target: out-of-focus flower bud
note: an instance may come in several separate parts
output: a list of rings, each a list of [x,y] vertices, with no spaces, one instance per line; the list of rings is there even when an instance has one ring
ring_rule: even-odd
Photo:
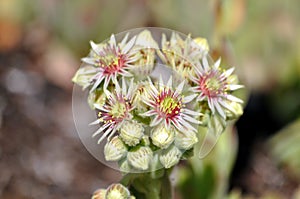
[[[80,86],[84,89],[85,89],[91,85],[91,79],[95,74],[96,73],[94,67],[90,66],[86,66],[81,68],[76,72],[76,73],[74,77],[73,76],[72,81]]]
[[[198,139],[196,133],[192,131],[187,131],[185,132],[177,132],[175,138],[175,146],[179,148],[180,149],[184,150],[188,150],[192,148],[198,141]]]
[[[228,108],[225,112],[228,120],[235,119],[239,117],[243,114],[243,108],[241,104],[236,102],[229,102],[229,104],[228,104],[230,108],[230,111]]]
[[[207,55],[209,51],[209,47],[208,43],[206,39],[201,37],[198,37],[192,40],[198,45],[198,47],[199,45],[203,53],[203,56],[206,56]]]
[[[119,184],[113,184],[108,187],[106,193],[106,199],[128,199],[130,197],[130,193],[128,189],[124,186],[118,183]]]
[[[91,199],[107,199],[105,197],[106,193],[106,189],[100,189],[96,190],[93,194],[93,195]]]

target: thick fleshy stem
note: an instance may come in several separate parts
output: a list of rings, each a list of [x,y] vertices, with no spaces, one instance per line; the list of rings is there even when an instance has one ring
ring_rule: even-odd
[[[162,169],[162,170],[155,171],[150,173],[141,173],[129,174],[125,175],[121,181],[121,183],[128,187],[133,194],[134,195],[138,198],[145,199],[172,199],[172,188],[169,177],[171,170]]]

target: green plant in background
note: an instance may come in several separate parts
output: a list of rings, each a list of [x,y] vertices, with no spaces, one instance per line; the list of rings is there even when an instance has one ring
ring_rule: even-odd
[[[105,160],[117,162],[120,170],[124,175],[120,185],[113,185],[105,191],[95,192],[93,198],[127,198],[131,197],[128,190],[121,185],[127,186],[135,197],[151,199],[172,198],[172,189],[169,177],[173,168],[183,159],[191,158],[195,149],[200,153],[199,147],[211,141],[215,143],[220,135],[233,119],[238,118],[242,113],[242,100],[234,96],[234,91],[244,87],[238,84],[237,76],[233,74],[234,68],[226,69],[221,67],[221,58],[214,62],[208,55],[209,47],[205,38],[192,39],[190,35],[185,38],[178,33],[173,32],[169,35],[161,33],[161,46],[153,39],[151,31],[146,29],[134,35],[126,34],[119,42],[113,34],[108,42],[97,44],[91,42],[91,51],[89,55],[82,59],[83,64],[74,77],[72,81],[89,91],[88,101],[90,105],[97,113],[97,119],[90,124],[100,126],[93,136],[98,137],[98,144],[105,140],[104,152]],[[205,164],[196,156],[190,160],[196,164],[204,164],[204,178],[213,180],[210,175],[214,175],[212,163]],[[207,182],[202,184],[203,194],[207,193],[204,187],[213,188]],[[209,135],[204,136],[207,130]]]

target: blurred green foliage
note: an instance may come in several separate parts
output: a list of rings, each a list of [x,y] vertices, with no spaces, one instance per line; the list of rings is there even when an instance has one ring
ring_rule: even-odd
[[[217,143],[214,148],[207,156],[202,159],[198,157],[200,147],[200,142],[194,153],[195,153],[194,157],[189,160],[190,166],[185,167],[181,167],[179,173],[179,180],[178,185],[182,192],[182,197],[188,199],[214,199],[225,198],[228,186],[229,177],[234,163],[237,151],[237,136],[235,131],[231,125],[225,131],[220,137]],[[203,128],[201,133],[200,130],[201,138],[199,139],[203,140],[206,133]],[[206,140],[208,142],[214,142],[214,138]]]
[[[299,118],[283,129],[274,136],[268,141],[268,148],[272,154],[274,161],[275,159],[278,164],[278,165],[288,170],[289,176],[295,179],[300,180],[300,118]]]

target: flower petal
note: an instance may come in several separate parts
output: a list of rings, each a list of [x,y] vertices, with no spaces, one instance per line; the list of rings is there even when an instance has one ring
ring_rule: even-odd
[[[225,113],[221,107],[219,103],[216,99],[213,99],[213,102],[215,107],[217,111],[221,116],[221,117],[225,119],[226,117]]]
[[[186,103],[188,103],[192,101],[197,95],[198,94],[192,94],[194,95],[190,95],[183,98],[183,102]]]
[[[173,95],[177,95],[181,94],[184,86],[185,81],[182,81],[177,87],[175,91],[175,94]]]
[[[241,88],[245,88],[244,87],[243,85],[227,85],[227,88],[232,91],[237,90]]]
[[[100,144],[103,140],[106,136],[107,138],[107,136],[113,129],[111,126],[108,128],[107,129],[104,133],[100,138],[97,143]]]
[[[84,58],[82,58],[81,61],[87,63],[87,64],[96,65],[95,59],[94,58],[86,57]]]
[[[135,42],[136,38],[136,36],[134,36],[125,46],[122,50],[123,55],[124,54],[127,54],[128,52],[133,46]]]
[[[158,116],[157,116],[151,121],[150,126],[151,127],[158,125],[162,120],[162,118]]]
[[[240,99],[232,95],[226,95],[226,99],[228,99],[228,100],[240,103],[242,103],[244,102]]]

